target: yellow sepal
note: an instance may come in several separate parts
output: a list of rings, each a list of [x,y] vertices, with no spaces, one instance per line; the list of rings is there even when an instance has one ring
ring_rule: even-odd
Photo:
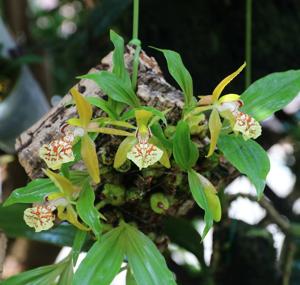
[[[73,87],[70,91],[75,101],[76,106],[79,116],[79,118],[81,122],[81,126],[83,127],[87,127],[87,126],[91,120],[92,116],[92,107],[88,101],[81,95],[75,87]]]
[[[142,127],[143,126],[147,126],[150,120],[153,115],[150,111],[145,110],[141,109],[142,110],[136,110],[135,113],[136,121],[138,129]]]
[[[81,156],[83,160],[89,174],[90,175],[94,182],[98,184],[100,181],[100,177],[99,164],[95,145],[93,141],[88,135],[89,134],[86,134],[82,137],[81,142]]]
[[[212,155],[216,147],[219,136],[222,126],[222,125],[218,111],[215,109],[213,109],[211,115],[210,113],[209,121],[210,139],[210,144],[209,151],[206,157],[208,157]]]
[[[63,176],[51,171],[50,169],[46,169],[48,170],[43,170],[46,175],[50,178],[50,180],[54,182],[54,183],[62,193],[68,197],[72,198],[74,194],[78,191],[78,189],[72,185],[72,184],[68,179]]]
[[[234,72],[222,80],[217,86],[214,90],[212,94],[212,102],[216,102],[219,98],[221,94],[224,89],[245,67],[246,65],[246,63],[245,63],[241,66]]]

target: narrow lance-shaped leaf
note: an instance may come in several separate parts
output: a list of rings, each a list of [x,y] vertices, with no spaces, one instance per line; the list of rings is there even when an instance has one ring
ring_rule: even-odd
[[[295,98],[299,94],[300,90],[300,70],[291,70],[283,72],[273,73],[262,78],[256,81],[250,85],[248,89],[244,91],[240,98],[244,101],[244,106],[240,109],[244,112],[252,116],[258,121],[264,120],[270,116],[275,112],[283,108]]]
[[[173,273],[169,270],[167,266],[164,258],[159,251],[152,241],[146,236],[135,228],[127,224],[125,226],[125,232],[121,237],[126,249],[126,255],[135,280],[137,285],[159,285],[163,284],[170,285],[174,285],[176,284]]]
[[[127,86],[131,86],[131,83],[129,75],[125,67],[124,58],[124,40],[122,37],[112,30],[110,30],[110,38],[113,43],[115,48],[113,54],[113,73],[117,75]]]
[[[95,145],[93,141],[88,135],[89,134],[86,134],[82,137],[81,142],[81,156],[88,171],[90,175],[95,183],[99,183],[100,181],[100,175],[98,159]]]
[[[117,115],[115,111],[109,106],[108,102],[101,98],[97,97],[87,97],[86,100],[91,104],[99,108],[108,114],[109,117],[113,119],[117,119]]]
[[[62,262],[64,263],[59,263],[57,264],[40,267],[35,269],[24,272],[15,276],[13,276],[6,280],[2,282],[1,283],[1,284],[6,285],[19,285],[32,284],[36,285],[53,284],[55,280],[64,270],[68,264],[67,262]]]
[[[97,238],[99,238],[101,234],[102,230],[102,226],[100,220],[100,215],[98,211],[94,206],[95,196],[93,189],[88,182],[84,184],[80,194],[80,196],[78,200],[76,205],[77,211],[80,217],[86,224],[90,226],[94,233]]]
[[[209,118],[209,122],[210,140],[210,144],[209,151],[207,155],[207,157],[211,156],[213,153],[216,147],[220,132],[221,131],[222,125],[218,111],[214,108],[211,113]]]
[[[82,249],[87,238],[87,232],[78,229],[74,238],[74,241],[72,247],[72,258],[74,266],[76,266],[77,261],[80,253]]]
[[[74,279],[73,285],[92,284],[110,285],[113,279],[119,271],[125,254],[123,241],[121,241],[120,236],[123,231],[123,227],[118,227],[103,235],[101,239],[94,243],[84,260],[83,260],[75,274]]]
[[[186,171],[192,168],[196,163],[198,159],[199,155],[199,154],[198,150],[196,146],[192,141],[190,137],[190,132],[189,128],[188,123],[184,121],[180,121],[177,125],[175,135],[173,141],[173,154],[176,162],[180,167],[182,169]]]
[[[163,53],[167,61],[168,69],[173,78],[174,78],[179,85],[182,90],[184,94],[185,103],[187,107],[191,107],[193,103],[194,99],[193,94],[193,83],[192,78],[190,74],[184,65],[181,58],[180,54],[176,52],[170,50],[162,49],[156,49],[162,52],[164,52]]]
[[[228,161],[234,166],[243,174],[247,175],[250,180],[254,185],[256,189],[259,198],[262,196],[265,184],[266,177],[270,169],[270,164],[268,156],[264,149],[258,144],[254,141],[250,139],[246,141],[240,136],[230,135],[221,135],[218,142],[218,147],[222,152]]]
[[[83,76],[79,77],[81,78],[90,79],[96,82],[103,91],[111,98],[116,101],[128,104],[130,106],[135,107],[139,107],[140,103],[138,98],[133,90],[123,82],[119,79],[119,77],[112,73],[106,71],[102,71],[100,72],[91,74],[87,74]]]
[[[34,203],[43,202],[45,197],[46,196],[51,193],[55,192],[59,192],[59,190],[51,180],[43,178],[44,179],[37,179],[33,181],[32,181],[24,187],[14,190],[11,194],[6,200],[3,206],[8,206],[17,203]]]

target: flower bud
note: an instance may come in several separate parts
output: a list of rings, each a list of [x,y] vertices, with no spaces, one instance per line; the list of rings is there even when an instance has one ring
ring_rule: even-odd
[[[151,194],[150,200],[150,204],[153,211],[158,214],[164,214],[167,209],[168,211],[169,206],[169,202],[167,198],[164,194],[160,193],[156,193],[152,195]]]
[[[125,201],[125,191],[124,187],[118,185],[110,184],[105,184],[104,189],[102,193],[104,195],[106,203],[116,206],[118,206],[124,203]]]

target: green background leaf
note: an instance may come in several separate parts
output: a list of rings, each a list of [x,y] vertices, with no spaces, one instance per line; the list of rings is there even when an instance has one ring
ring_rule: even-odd
[[[245,105],[240,109],[244,112],[250,115],[259,121],[263,120],[270,116],[275,112],[281,109],[294,99],[300,91],[300,70],[290,70],[290,71],[274,73],[266,76],[256,81],[240,96]]]
[[[264,149],[258,144],[254,141],[250,139],[246,141],[240,136],[232,135],[224,135],[219,137],[218,146],[228,161],[242,173],[246,175],[254,185],[256,189],[258,197],[262,195],[264,190],[266,177],[270,169],[270,164],[268,156]]]

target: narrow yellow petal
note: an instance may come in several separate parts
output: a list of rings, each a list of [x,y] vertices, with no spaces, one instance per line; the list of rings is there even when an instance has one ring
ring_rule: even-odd
[[[214,90],[212,96],[212,101],[215,102],[217,101],[225,87],[243,70],[245,68],[246,64],[245,62],[242,66],[241,66],[234,72],[222,80],[217,86]]]
[[[106,128],[105,127],[101,128],[88,128],[87,131],[90,132],[100,133],[112,135],[125,136],[134,136],[134,133],[132,133],[125,131],[117,129],[110,128]]]
[[[211,114],[210,115],[209,121],[210,139],[210,144],[209,151],[206,157],[208,157],[212,155],[216,147],[218,139],[222,126],[222,125],[218,111],[215,109],[213,109]]]
[[[78,221],[78,219],[77,214],[72,205],[68,204],[67,207],[63,207],[59,206],[57,207],[58,213],[58,218],[61,220],[66,220],[81,230],[86,231],[90,230],[89,229]]]
[[[99,183],[100,179],[99,164],[95,145],[92,139],[86,134],[82,137],[81,142],[81,155],[88,172],[91,177],[95,183]]]
[[[59,190],[67,196],[71,198],[76,191],[77,193],[77,188],[73,186],[71,182],[68,179],[63,176],[51,171],[50,169],[46,169],[48,170],[44,170],[44,172],[54,183],[59,189]]]
[[[89,123],[92,117],[92,108],[90,104],[78,91],[74,86],[70,91],[75,101],[77,110],[79,115],[80,120],[82,124],[82,127],[86,127]]]

